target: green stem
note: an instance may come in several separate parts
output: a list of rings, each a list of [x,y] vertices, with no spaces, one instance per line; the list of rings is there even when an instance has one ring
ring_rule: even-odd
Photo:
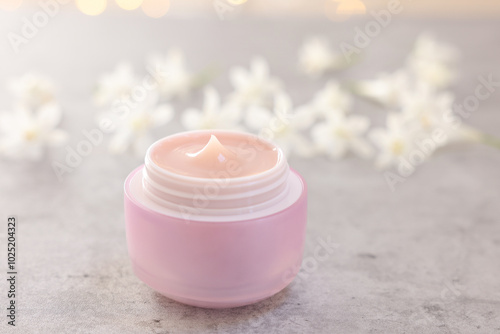
[[[500,139],[491,135],[483,133],[481,133],[480,142],[486,145],[494,147],[500,149]]]
[[[204,69],[195,75],[192,82],[192,88],[198,88],[202,87],[214,79],[218,74],[220,72],[218,68],[212,66]]]
[[[370,103],[376,106],[377,107],[388,110],[390,108],[376,100],[369,97],[361,93],[360,92],[358,88],[358,83],[355,81],[349,81],[341,83],[341,87],[352,94],[360,98],[365,101]]]

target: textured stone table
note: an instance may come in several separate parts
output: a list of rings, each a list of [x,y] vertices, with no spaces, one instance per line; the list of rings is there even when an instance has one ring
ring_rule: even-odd
[[[131,156],[113,157],[108,154],[104,145],[97,147],[76,170],[58,182],[50,166],[52,159],[62,159],[62,152],[56,152],[38,164],[2,162],[0,166],[0,211],[3,222],[11,214],[17,215],[19,222],[18,333],[409,333],[500,333],[500,151],[471,144],[440,151],[392,193],[381,174],[369,163],[350,158],[334,163],[321,158],[309,160],[291,159],[291,165],[304,175],[309,185],[309,217],[304,267],[295,283],[272,298],[251,306],[225,310],[212,310],[189,307],[170,300],[153,291],[134,276],[127,256],[122,198],[122,185],[125,177],[142,159]],[[228,92],[227,69],[233,65],[247,65],[252,55],[259,54],[268,58],[273,73],[282,78],[295,103],[305,102],[325,82],[306,79],[295,72],[297,48],[305,37],[314,34],[325,34],[334,44],[352,40],[355,25],[362,26],[363,22],[337,24],[319,20],[242,20],[223,22],[213,19],[165,19],[154,21],[132,15],[86,18],[70,10],[59,13],[15,56],[4,37],[0,42],[2,88],[7,77],[19,75],[28,70],[37,70],[54,78],[60,85],[60,100],[67,114],[61,126],[72,133],[70,146],[82,139],[81,129],[92,129],[95,109],[88,99],[97,75],[111,69],[118,60],[130,59],[141,72],[145,55],[154,50],[164,51],[176,44],[186,52],[189,65],[197,71],[209,65],[219,67],[221,74],[214,84],[224,93]],[[382,70],[394,70],[402,63],[416,35],[423,29],[433,32],[439,37],[463,49],[461,81],[453,90],[459,100],[474,92],[478,75],[492,74],[500,79],[499,22],[463,21],[404,21],[395,19],[366,49],[365,62],[337,76],[341,80],[370,77]],[[467,122],[498,137],[500,92],[481,104]],[[20,29],[20,16],[2,13],[0,19],[1,35]],[[383,112],[359,101],[355,107],[357,112],[370,115],[376,123],[382,120]],[[314,254],[322,239],[334,244],[332,254],[320,259]],[[6,226],[4,222],[0,228],[2,272],[5,276]],[[176,105],[178,110],[201,103],[201,93],[196,93],[192,99]],[[8,108],[11,100],[3,88],[0,92],[1,109]],[[0,286],[4,311],[6,306],[6,281],[2,277]],[[1,333],[13,332],[2,315]],[[175,123],[167,132],[177,131],[180,127]]]

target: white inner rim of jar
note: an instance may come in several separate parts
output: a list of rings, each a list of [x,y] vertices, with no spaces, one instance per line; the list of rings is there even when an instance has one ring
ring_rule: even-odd
[[[142,186],[144,194],[147,198],[161,207],[170,211],[179,211],[189,215],[204,216],[229,216],[264,211],[283,201],[290,191],[288,182],[290,171],[286,158],[280,148],[271,143],[265,142],[278,150],[278,158],[276,164],[271,168],[263,172],[253,175],[241,177],[234,177],[220,178],[208,178],[192,177],[171,172],[157,165],[151,158],[151,153],[156,145],[165,139],[156,142],[148,149],[142,174]],[[215,133],[228,131],[196,131],[197,133],[202,132]],[[250,137],[254,135],[238,133],[237,134]]]

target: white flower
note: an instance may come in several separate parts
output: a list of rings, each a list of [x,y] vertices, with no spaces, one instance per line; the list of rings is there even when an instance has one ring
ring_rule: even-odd
[[[180,49],[174,48],[169,51],[166,56],[154,55],[150,57],[148,65],[159,84],[159,90],[163,96],[169,99],[171,98],[178,97],[183,98],[187,96],[193,87],[193,75],[187,70],[183,53]]]
[[[241,112],[239,108],[233,104],[229,103],[221,105],[219,94],[213,87],[210,86],[205,88],[204,93],[204,101],[202,110],[200,110],[193,108],[186,110],[181,117],[181,122],[184,127],[189,130],[204,129],[229,129],[238,130],[239,128],[238,123],[241,117]]]
[[[151,129],[161,126],[169,122],[174,116],[173,108],[167,104],[158,105],[158,94],[150,93],[145,100],[139,103],[130,109],[128,113],[121,117],[115,117],[114,125],[116,123],[115,133],[110,142],[109,148],[112,153],[119,154],[126,152],[130,148],[139,156],[143,156],[148,147],[155,141],[150,133]]]
[[[43,105],[54,102],[55,97],[55,84],[49,79],[40,75],[32,73],[28,73],[18,78],[11,79],[8,85],[8,88],[18,101],[19,103],[24,105],[27,109],[35,109]]]
[[[362,158],[369,158],[373,153],[373,149],[362,136],[368,128],[370,123],[369,118],[359,115],[347,116],[339,112],[328,117],[326,121],[318,124],[313,127],[311,133],[313,139],[320,151],[325,153],[335,159],[342,158],[349,150]]]
[[[312,76],[320,76],[326,72],[344,67],[346,65],[346,61],[341,53],[333,51],[328,43],[324,38],[318,37],[314,37],[307,40],[302,46],[299,51],[299,68],[306,74]]]
[[[308,157],[316,153],[315,148],[302,133],[311,126],[315,118],[314,111],[307,106],[298,107],[295,111],[289,96],[284,93],[275,95],[275,99],[273,112],[263,107],[253,107],[248,110],[245,121],[248,127],[258,133],[258,135],[269,140],[273,141],[280,146],[286,155],[296,153],[301,156]]]
[[[376,128],[370,131],[369,137],[380,151],[376,159],[375,163],[378,168],[387,168],[400,162],[401,159],[406,157],[414,148],[415,133],[408,124],[406,118],[401,113],[390,113],[387,117],[387,128]]]
[[[401,110],[408,122],[414,122],[415,127],[421,132],[430,133],[437,127],[447,127],[445,115],[452,111],[452,105],[454,98],[452,94],[448,92],[439,93],[434,91],[426,85],[417,85],[416,88],[403,94],[401,105]]]
[[[241,67],[235,67],[230,70],[229,77],[235,91],[230,96],[231,103],[234,103],[243,108],[251,106],[267,106],[271,103],[273,95],[280,90],[281,84],[279,80],[270,76],[268,64],[264,58],[258,57],[251,61],[250,69],[248,70]]]
[[[391,74],[385,73],[379,74],[377,78],[372,80],[366,80],[356,83],[354,89],[357,94],[380,104],[386,107],[393,107],[401,105],[402,94],[410,89],[410,79],[408,73],[404,70],[399,70]]]
[[[451,46],[438,42],[429,35],[423,34],[416,41],[412,52],[409,56],[407,62],[408,66],[413,72],[417,79],[422,81],[435,88],[443,88],[448,86],[456,79],[457,75],[455,64],[458,58],[459,54],[458,50]]]
[[[342,89],[337,81],[331,80],[326,83],[324,88],[316,93],[312,101],[312,105],[317,112],[322,115],[328,117],[329,114],[334,113],[345,113],[349,111],[351,107],[352,103],[352,97],[347,92]]]
[[[431,90],[441,89],[449,85],[456,78],[456,72],[453,66],[458,56],[458,52],[453,48],[449,46],[440,44],[433,39],[426,35],[423,35],[416,41],[414,49],[407,59],[407,67],[390,74],[383,73],[373,80],[367,80],[356,83],[353,90],[359,95],[378,103],[385,107],[399,107],[403,103],[404,96],[425,86]]]
[[[53,103],[40,106],[34,113],[24,107],[20,107],[11,112],[5,112],[0,114],[0,154],[8,158],[19,159],[37,160],[41,159],[45,151],[48,146],[59,146],[66,142],[68,136],[66,132],[56,128],[60,122],[62,115],[60,107]]]
[[[123,61],[116,66],[113,72],[104,74],[99,78],[94,96],[94,102],[100,107],[109,105],[116,100],[130,95],[134,87],[138,85],[138,80],[133,71],[132,64]]]
[[[446,134],[440,138],[440,142],[435,145],[441,147],[453,142],[466,141],[478,141],[478,131],[466,125],[457,118],[459,117],[453,114],[453,106],[454,96],[449,92],[437,92],[426,85],[419,85],[418,88],[404,95],[401,111],[407,122],[419,136],[428,139],[432,138],[434,130],[439,130]]]

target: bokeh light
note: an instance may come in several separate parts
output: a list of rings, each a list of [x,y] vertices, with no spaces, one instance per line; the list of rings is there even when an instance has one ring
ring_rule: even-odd
[[[23,1],[24,0],[0,0],[0,8],[1,10],[12,11],[18,9],[21,5]]]
[[[230,4],[235,5],[240,5],[248,1],[246,0],[227,0]]]
[[[76,0],[76,5],[81,12],[87,15],[95,16],[101,14],[106,9],[107,5],[107,0]]]
[[[144,0],[141,7],[144,13],[150,17],[154,18],[158,18],[164,16],[168,11],[170,7],[170,1],[168,0]]]
[[[327,0],[325,3],[325,14],[330,20],[335,21],[344,21],[348,19],[353,15],[362,15],[366,13],[366,7],[362,0]]]
[[[337,9],[337,14],[342,15],[362,15],[366,13],[366,7],[364,3],[362,1],[358,0],[343,0],[339,5]]]
[[[115,0],[118,6],[123,9],[126,10],[134,10],[141,6],[141,5],[143,2],[143,0]]]

